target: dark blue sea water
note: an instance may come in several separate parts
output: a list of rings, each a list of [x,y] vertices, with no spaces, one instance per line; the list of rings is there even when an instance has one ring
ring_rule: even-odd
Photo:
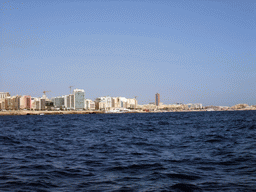
[[[171,113],[129,114],[109,114],[34,116],[0,116],[0,191],[256,191],[256,111],[237,111],[233,112],[205,112]]]

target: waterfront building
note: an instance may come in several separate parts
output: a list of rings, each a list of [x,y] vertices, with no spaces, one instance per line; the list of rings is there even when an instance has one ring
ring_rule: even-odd
[[[67,110],[68,107],[68,95],[65,95],[64,98],[64,105]]]
[[[186,107],[188,106],[180,103],[175,103],[177,104],[162,105],[157,109],[169,110],[176,111],[177,111],[189,109]]]
[[[56,97],[53,99],[53,103],[55,108],[64,108],[65,104],[64,106],[64,97],[62,96],[58,97]]]
[[[243,109],[248,107],[248,104],[237,104],[234,106],[232,106],[232,109]]]
[[[71,95],[71,107],[72,105],[72,101],[73,103],[74,109],[84,109],[84,101],[85,93],[83,89],[74,89],[73,94],[73,99]]]
[[[31,97],[31,109],[34,110],[35,110],[35,97]]]
[[[134,97],[133,99],[127,99],[127,108],[133,109],[137,108],[137,101]]]
[[[5,97],[4,101],[5,105],[6,106],[4,106],[6,110],[19,110],[20,108],[20,96],[16,95],[18,96],[9,97],[11,96]]]
[[[12,108],[12,100],[10,96],[6,97],[5,98],[5,109],[7,110],[11,110]]]
[[[127,99],[124,97],[118,97],[119,103],[120,108],[127,108]]]
[[[71,94],[69,95],[67,95],[67,109],[71,109]]]
[[[32,108],[31,97],[31,96],[26,95],[21,97],[20,98],[20,109],[31,109]]]
[[[39,100],[37,101],[35,101],[35,110],[40,110],[40,104]]]
[[[0,100],[0,110],[4,110],[5,108],[5,101],[4,100]]]
[[[196,103],[194,104],[190,103],[186,105],[189,107],[187,108],[193,110],[198,109],[202,109],[203,107],[204,106],[200,103]]]
[[[111,103],[112,108],[127,108],[127,99],[124,97],[113,97],[111,98],[111,102],[112,104]]]
[[[160,95],[161,94],[157,93],[155,95],[155,105],[158,106],[159,106],[160,102]]]
[[[39,110],[45,110],[46,104],[46,99],[42,98],[40,98],[39,103]]]
[[[48,110],[54,110],[54,102],[52,101],[45,101],[45,109]]]
[[[65,95],[64,98],[64,105],[66,109],[75,109],[74,104],[75,104],[74,99],[74,94],[69,94],[71,95]]]
[[[21,96],[16,95],[18,96],[13,96],[12,98],[13,106],[13,110],[20,110],[20,100]]]
[[[70,97],[70,107],[71,109],[75,109],[74,102],[74,94],[71,94]]]
[[[3,99],[10,96],[9,92],[0,92],[0,99]]]
[[[40,98],[35,97],[31,97],[31,106],[33,110],[40,110]]]
[[[95,109],[98,110],[110,110],[112,106],[112,98],[108,96],[106,97],[99,97],[95,99]]]
[[[0,106],[1,104],[0,109],[1,110],[5,109],[5,99],[1,98],[3,99],[0,99]]]
[[[137,108],[137,100],[135,98],[131,99],[128,99],[124,97],[112,97],[106,96],[108,97],[100,97],[95,100],[95,109],[100,110],[105,110],[120,109],[124,109],[128,108],[133,109]]]
[[[95,102],[89,99],[85,99],[84,102],[85,106],[84,107],[85,110],[95,110]]]
[[[118,97],[112,97],[112,107],[114,108],[118,108],[119,106],[119,102]]]

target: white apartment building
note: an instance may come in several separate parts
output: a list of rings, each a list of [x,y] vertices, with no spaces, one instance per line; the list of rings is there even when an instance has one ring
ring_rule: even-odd
[[[200,103],[196,103],[194,104],[191,103],[187,104],[187,105],[189,109],[202,109],[203,107],[204,106]]]
[[[73,93],[74,97],[74,109],[84,109],[84,105],[85,91],[82,89],[74,89]]]
[[[95,100],[95,108],[99,110],[109,110],[119,108],[119,109],[134,108],[132,109],[137,108],[137,100],[135,98],[131,99],[128,99],[124,97],[100,97]]]
[[[127,99],[127,108],[132,108],[133,109],[137,108],[137,100],[134,98],[130,99]]]
[[[84,89],[74,89],[73,92],[73,94],[71,94],[63,96],[64,100],[64,105],[66,109],[76,109],[80,110],[84,109],[85,104],[84,101],[85,103],[84,96],[85,98],[85,93]]]
[[[98,110],[110,110],[112,106],[112,98],[108,96],[106,97],[99,97],[95,99],[95,109]]]
[[[84,109],[87,110],[95,110],[95,102],[90,99],[85,99],[84,102]]]

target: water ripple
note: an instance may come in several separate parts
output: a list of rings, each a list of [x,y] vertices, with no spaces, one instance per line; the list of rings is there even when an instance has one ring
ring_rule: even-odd
[[[237,111],[235,112],[215,112],[124,114],[72,115],[38,116],[0,116],[0,191],[256,191],[256,154],[255,150],[256,144],[256,113],[252,111]]]

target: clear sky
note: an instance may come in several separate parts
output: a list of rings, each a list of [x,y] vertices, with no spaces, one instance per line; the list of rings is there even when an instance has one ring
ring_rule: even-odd
[[[160,93],[162,102],[166,104],[179,102],[186,103],[201,103],[205,105],[227,105],[231,106],[238,103],[256,104],[256,0],[250,0],[8,0],[0,0],[0,49],[0,91],[8,91],[12,95],[21,95],[42,96],[44,91],[51,90],[47,97],[59,96],[69,94],[69,87],[85,89],[86,98],[94,99],[100,96],[123,96],[129,98],[138,97],[139,104],[153,102],[155,93]]]

